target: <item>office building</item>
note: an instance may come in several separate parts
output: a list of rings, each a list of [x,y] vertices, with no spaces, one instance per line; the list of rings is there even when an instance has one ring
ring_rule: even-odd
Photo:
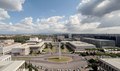
[[[120,71],[120,58],[101,58],[100,60],[99,58],[100,65],[99,66],[99,70],[102,71]]]
[[[84,38],[86,37],[79,39],[84,42],[91,43],[89,44],[93,44],[97,47],[100,48],[105,47],[109,47],[107,48],[111,47],[115,47],[115,41],[111,40],[100,39],[88,38]]]
[[[11,52],[13,56],[14,55],[29,55],[30,51],[30,49],[28,45],[26,44],[21,44],[21,43],[17,46],[13,47]]]
[[[33,42],[31,43],[26,43],[29,47],[31,51],[38,52],[38,51],[42,52],[42,51],[45,47],[44,41],[42,41],[38,43]]]
[[[70,41],[72,42],[68,42],[66,45],[70,48],[75,52],[86,52],[86,49],[96,48],[95,45],[83,42],[79,41]]]
[[[11,55],[3,55],[1,56],[0,57],[0,61],[11,61]]]
[[[30,39],[26,42],[29,43],[34,43],[32,42],[37,43],[42,41],[43,40],[38,38],[38,37],[33,37],[29,38]]]
[[[3,55],[5,56],[0,56],[0,71],[26,71],[25,66],[25,61],[13,61],[11,60],[11,56],[9,55]]]
[[[9,44],[5,43],[0,43],[0,54],[5,54],[10,53],[13,47],[19,46],[19,43],[13,43]]]

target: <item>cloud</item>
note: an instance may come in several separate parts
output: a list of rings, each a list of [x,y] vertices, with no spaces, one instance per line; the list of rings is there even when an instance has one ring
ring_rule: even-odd
[[[99,28],[95,29],[92,33],[96,33],[96,34],[100,33],[101,35],[101,33],[106,34],[120,34],[119,30],[120,32],[120,26],[115,26],[113,27],[109,27]]]
[[[32,17],[28,17],[24,19],[23,18],[20,22],[12,24],[8,24],[1,22],[0,23],[0,33],[1,31],[4,32],[2,31],[7,32],[5,31],[9,30],[9,32],[16,33],[51,33],[64,32],[65,30],[64,26],[60,20],[65,16],[53,16],[55,17],[51,17],[44,19],[46,18],[42,19],[38,19],[37,21],[33,22],[33,18]]]
[[[98,16],[102,16],[108,13],[111,13],[112,12],[120,9],[120,0],[82,0],[80,4],[79,4],[77,8],[79,13],[84,14],[82,15],[87,15]]]
[[[10,15],[9,17],[8,12],[1,8],[0,9],[0,20],[4,20],[8,18],[10,18]]]
[[[100,21],[101,23],[102,24],[98,27],[111,27],[120,26],[120,10],[116,11],[110,13],[103,16]]]
[[[120,23],[119,25],[120,19],[120,9],[119,11],[120,4],[120,0],[82,0],[78,7],[77,8],[79,13],[75,14],[76,15],[71,15],[67,17],[65,16],[54,16],[46,18],[39,18],[34,20],[32,17],[27,17],[16,23],[10,23],[8,24],[2,21],[0,21],[0,33],[34,33],[119,33],[120,27]],[[3,20],[10,17],[7,12],[8,11],[21,11],[22,9],[22,5],[24,2],[24,0],[16,0],[16,3],[12,2],[12,0],[1,0],[0,3],[0,20]]]
[[[109,33],[107,32],[111,33],[114,32],[112,33],[117,33],[120,28],[119,25],[120,27],[120,22],[119,24],[120,20],[120,0],[82,0],[78,6],[77,9],[79,13],[80,14],[85,17],[85,18],[81,20],[82,25],[83,24],[88,23],[88,24],[96,22],[100,23],[97,27],[93,32],[94,32]]]
[[[22,9],[22,4],[24,4],[25,0],[0,0],[0,8],[2,8],[8,11],[21,11]]]
[[[83,23],[82,22],[83,19],[86,18],[86,17],[80,14],[74,14],[76,15],[71,15],[68,19],[64,20],[64,16],[55,16],[47,18],[43,18],[41,19],[39,18],[35,21],[34,22],[32,17],[27,17],[21,20],[20,22],[12,24],[13,23],[6,24],[8,23],[0,22],[0,31],[1,35],[3,33],[10,33],[14,34],[13,33],[17,34],[26,33],[119,33],[120,27],[120,26],[102,27],[98,27],[101,25],[103,25],[99,22]],[[107,15],[104,17],[114,17],[111,15]]]
[[[28,17],[24,19],[23,18],[20,22],[12,24],[10,24],[12,23],[8,24],[1,22],[0,25],[0,33],[1,31],[4,32],[2,31],[6,32],[6,30],[12,33],[12,32],[15,33],[61,33],[76,32],[80,32],[92,30],[98,27],[99,23],[96,22],[92,23],[87,23],[83,24],[81,23],[81,19],[79,18],[84,18],[84,17],[78,14],[74,15],[73,15],[69,17],[69,19],[64,20],[64,16],[55,16],[47,18],[38,19],[35,21],[34,22],[32,17]]]
[[[80,15],[82,14],[75,14],[77,15],[73,15],[68,18],[70,19],[68,19],[66,24],[65,24],[68,31],[68,32],[72,32],[72,33],[76,32],[80,33],[81,32],[91,31],[95,29],[99,26],[100,23],[96,22],[88,23],[84,23],[83,25],[82,20],[86,18],[87,17]]]

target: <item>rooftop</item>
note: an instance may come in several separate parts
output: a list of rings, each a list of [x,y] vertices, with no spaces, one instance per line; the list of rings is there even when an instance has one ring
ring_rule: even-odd
[[[15,48],[28,48],[30,47],[26,44],[21,44],[21,42],[18,46],[12,47]]]
[[[0,71],[15,71],[26,61],[0,61]]]
[[[95,45],[91,44],[79,41],[73,41],[69,42],[69,43],[75,46],[93,46]]]
[[[11,57],[11,55],[3,55],[1,56],[0,57],[0,61],[1,61],[9,57]]]
[[[84,38],[87,39],[98,41],[114,41],[112,40],[101,39],[89,38]]]
[[[111,65],[120,70],[120,58],[101,58],[101,60]]]
[[[13,43],[9,44],[5,43],[0,43],[0,47],[2,47],[13,46],[17,44],[20,44],[18,43]]]
[[[83,42],[79,41],[71,41],[73,42],[69,42],[72,46],[73,44],[72,48],[74,46],[76,48],[74,48],[76,52],[81,51],[85,51],[85,49],[92,48],[96,48],[95,45]]]

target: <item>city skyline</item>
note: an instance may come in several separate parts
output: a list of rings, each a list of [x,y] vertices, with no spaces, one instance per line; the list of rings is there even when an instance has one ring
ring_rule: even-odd
[[[106,33],[119,34],[120,26],[119,22],[120,16],[120,4],[119,6],[120,0],[58,0],[51,0],[53,1],[45,0],[14,0],[14,3],[13,0],[0,0],[0,34],[34,34],[47,33]]]

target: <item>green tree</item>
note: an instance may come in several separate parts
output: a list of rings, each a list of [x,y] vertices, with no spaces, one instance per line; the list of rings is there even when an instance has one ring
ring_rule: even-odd
[[[53,46],[50,42],[49,45],[50,49],[54,48],[53,47]]]
[[[65,44],[63,43],[62,42],[61,49],[64,49]]]
[[[89,59],[91,60],[88,60],[89,64],[88,67],[90,67],[94,70],[92,71],[98,71],[98,68],[99,64],[98,60],[93,59]]]
[[[48,44],[46,42],[45,44],[45,48],[48,48]]]
[[[32,66],[33,68],[32,64],[29,64],[28,69],[29,67],[29,71],[32,71]]]

